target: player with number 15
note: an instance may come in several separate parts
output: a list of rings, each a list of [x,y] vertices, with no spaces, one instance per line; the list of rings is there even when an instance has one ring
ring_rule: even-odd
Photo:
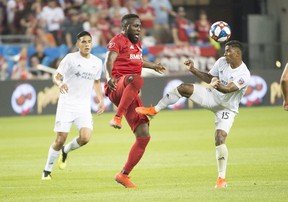
[[[239,103],[245,92],[250,79],[250,73],[247,67],[242,60],[242,55],[243,49],[241,43],[235,40],[234,41],[230,41],[225,44],[225,48],[224,57],[219,58],[209,72],[203,72],[195,68],[194,64],[192,60],[188,60],[184,62],[190,72],[203,81],[210,84],[211,88],[208,88],[201,85],[189,83],[183,83],[162,98],[155,107],[146,108],[142,107],[136,107],[136,113],[152,116],[156,115],[161,110],[172,104],[176,103],[181,97],[185,97],[205,108],[213,112],[215,116],[215,134],[216,156],[218,171],[218,176],[215,188],[222,188],[227,186],[226,177],[226,170],[228,155],[228,151],[225,142],[226,138],[233,123],[234,119],[238,112]]]

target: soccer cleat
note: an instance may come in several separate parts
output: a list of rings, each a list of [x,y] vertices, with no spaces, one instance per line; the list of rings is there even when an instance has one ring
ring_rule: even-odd
[[[226,188],[227,187],[227,183],[226,180],[220,177],[218,177],[217,180],[215,187],[216,188]]]
[[[115,128],[120,129],[122,128],[122,123],[121,125],[122,117],[114,116],[112,120],[110,121],[109,125]]]
[[[66,162],[68,154],[64,152],[64,145],[61,150],[61,152],[58,159],[58,165],[59,169],[63,170],[63,168],[64,170],[66,166]]]
[[[40,179],[45,180],[51,180],[52,179],[51,172],[49,171],[45,171],[44,169],[42,176],[42,178]]]
[[[152,117],[156,115],[157,113],[154,107],[150,106],[152,107],[147,108],[143,107],[139,107],[135,108],[135,111],[139,114],[140,114]]]
[[[120,172],[116,174],[114,178],[114,180],[118,183],[122,184],[124,187],[129,188],[137,188],[137,186],[133,184],[130,180],[130,177],[129,176],[124,174],[121,172]]]

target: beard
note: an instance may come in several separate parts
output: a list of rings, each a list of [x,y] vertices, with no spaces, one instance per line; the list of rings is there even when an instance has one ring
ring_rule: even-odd
[[[127,33],[127,38],[134,44],[136,44],[138,42],[138,38],[133,34],[131,33]]]

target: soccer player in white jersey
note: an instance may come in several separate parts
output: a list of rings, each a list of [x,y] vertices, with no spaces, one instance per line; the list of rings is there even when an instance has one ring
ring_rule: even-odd
[[[100,79],[103,68],[102,60],[91,54],[92,42],[92,38],[89,32],[83,31],[77,35],[77,41],[76,46],[78,47],[79,51],[67,54],[60,63],[55,75],[54,76],[54,83],[60,88],[60,96],[58,102],[54,131],[56,132],[56,138],[49,150],[46,164],[43,173],[42,180],[51,180],[51,173],[53,164],[59,155],[58,165],[60,169],[64,169],[66,165],[66,161],[68,152],[77,149],[86,144],[87,144],[91,136],[93,128],[93,121],[91,111],[91,95],[93,87],[100,102],[97,113],[98,115],[104,112],[104,103]],[[73,122],[79,131],[79,136],[75,137],[71,142],[63,146],[70,131],[70,129]]]
[[[183,83],[162,98],[155,107],[146,108],[142,107],[135,108],[137,113],[152,116],[156,115],[161,110],[172,104],[176,103],[181,97],[185,97],[205,108],[211,110],[215,115],[215,134],[216,156],[218,171],[218,176],[215,188],[227,187],[226,176],[226,170],[228,155],[228,151],[225,142],[226,138],[233,123],[235,117],[238,112],[239,103],[245,92],[250,78],[250,73],[247,67],[242,60],[242,53],[243,49],[241,43],[238,41],[234,40],[226,43],[224,56],[218,59],[211,70],[207,73],[196,69],[192,60],[186,60],[184,63],[193,74],[203,81],[211,84],[210,87],[205,87],[201,85],[189,83]]]

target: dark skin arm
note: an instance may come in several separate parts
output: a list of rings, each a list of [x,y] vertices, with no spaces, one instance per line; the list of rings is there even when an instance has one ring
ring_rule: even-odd
[[[231,82],[227,85],[226,86],[221,83],[217,77],[213,77],[213,76],[206,72],[203,72],[194,67],[194,62],[190,59],[184,62],[190,72],[203,81],[207,83],[210,83],[212,87],[223,93],[230,93],[239,90],[239,88],[232,82]]]
[[[161,74],[163,74],[165,72],[166,68],[162,65],[159,63],[157,64],[149,61],[143,60],[143,67],[146,68],[152,69]]]
[[[235,82],[231,82],[227,85],[226,86],[221,83],[217,77],[213,77],[210,84],[211,84],[212,87],[219,91],[223,93],[229,93],[239,90],[239,88],[233,83]]]
[[[210,83],[212,78],[214,77],[206,72],[203,72],[199,70],[196,67],[195,69],[194,62],[190,59],[189,59],[184,62],[185,66],[186,65],[188,70],[201,80],[207,83]]]
[[[117,86],[117,82],[116,78],[113,78],[112,75],[112,71],[113,65],[118,56],[118,53],[114,51],[108,51],[106,57],[105,63],[104,65],[110,79],[108,81],[108,86],[111,91],[114,91],[115,90]]]

